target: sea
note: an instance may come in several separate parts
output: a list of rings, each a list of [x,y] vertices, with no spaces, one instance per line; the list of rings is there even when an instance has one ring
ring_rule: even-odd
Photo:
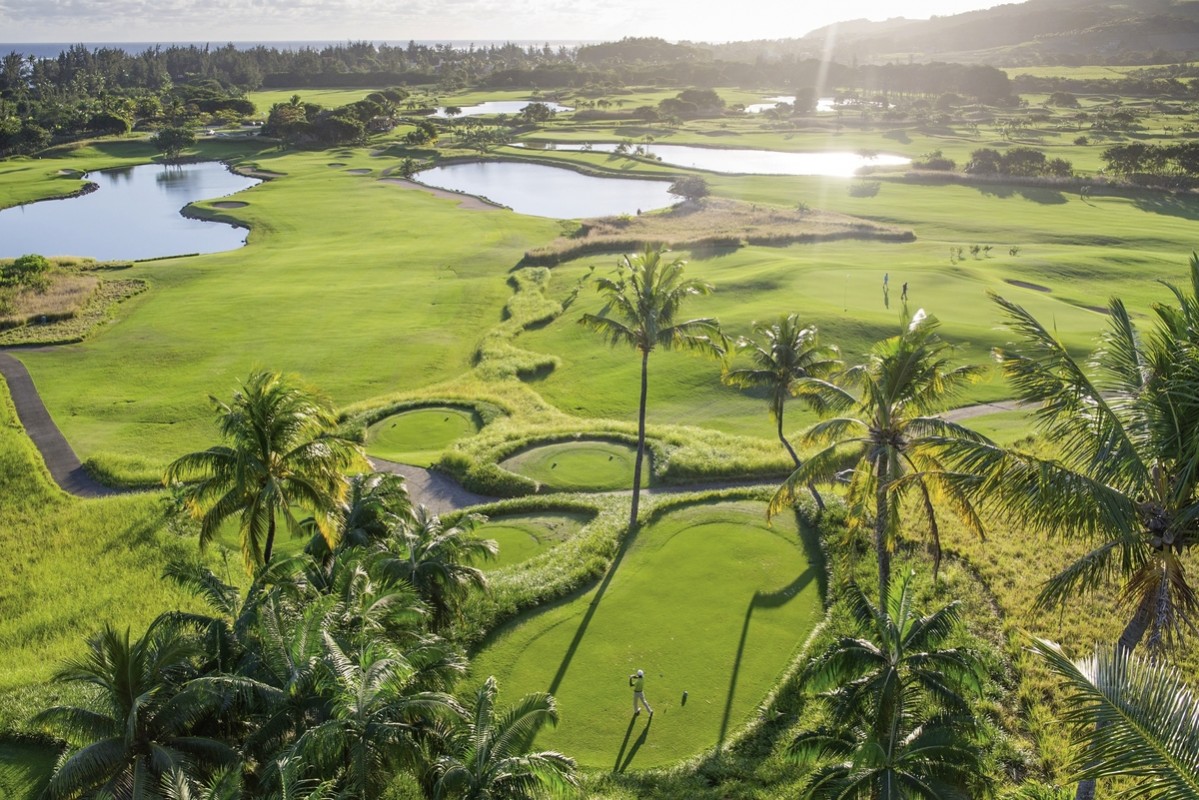
[[[100,48],[118,48],[135,55],[155,46],[191,46],[219,48],[230,44],[239,49],[250,49],[261,46],[281,50],[322,49],[329,46],[357,43],[365,40],[314,40],[309,41],[194,41],[132,42],[68,42],[0,43],[0,55],[16,52],[26,56],[41,58],[53,58],[74,45],[81,44],[89,50]],[[419,45],[432,46],[445,45],[458,50],[475,49],[514,44],[523,48],[548,46],[556,51],[560,47],[570,48],[595,43],[600,40],[381,40],[371,42],[377,46],[384,44],[395,47],[405,47],[412,41]]]

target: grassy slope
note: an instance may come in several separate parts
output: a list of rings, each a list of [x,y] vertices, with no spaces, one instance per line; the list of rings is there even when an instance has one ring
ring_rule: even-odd
[[[88,501],[71,498],[52,485],[41,459],[16,419],[6,387],[0,384],[0,498],[0,547],[7,553],[8,577],[0,586],[0,649],[5,667],[0,672],[0,730],[22,722],[48,695],[48,687],[29,693],[28,688],[46,681],[64,659],[81,654],[84,639],[105,623],[140,630],[165,609],[192,607],[188,596],[160,578],[163,565],[169,557],[194,551],[194,545],[162,532],[164,506],[160,494],[147,494]]]
[[[508,695],[551,689],[558,700],[564,722],[538,740],[541,745],[568,752],[586,766],[607,769],[641,768],[666,764],[716,744],[745,722],[821,615],[816,565],[811,564],[797,539],[795,523],[780,519],[768,529],[761,504],[745,502],[691,506],[670,514],[639,532],[608,582],[506,626],[473,663],[474,675],[496,674]],[[627,675],[639,667],[647,671],[646,695],[656,712],[653,720],[632,721]]]

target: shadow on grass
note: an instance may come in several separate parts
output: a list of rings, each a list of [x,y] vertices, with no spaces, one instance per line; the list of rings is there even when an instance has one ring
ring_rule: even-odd
[[[632,731],[637,718],[634,714],[631,716],[621,745],[618,751],[613,767],[613,772],[617,772],[621,771],[621,764],[628,746]]]
[[[800,540],[809,564],[808,568],[785,587],[769,593],[759,591],[755,592],[746,610],[742,630],[726,697],[726,702],[721,722],[717,750],[723,746],[731,719],[732,705],[753,614],[755,609],[777,608],[789,602],[813,581],[817,580],[821,598],[827,595],[827,577],[823,552],[820,547],[817,530],[797,513],[797,521]]]
[[[654,717],[651,715],[647,717],[646,724],[642,731],[631,747],[617,771],[623,773],[629,766],[637,753],[647,740],[651,725]],[[630,732],[633,725],[632,719],[630,722]],[[618,755],[618,763],[621,762]]]
[[[607,571],[588,607],[553,679],[548,689],[549,694],[556,694],[596,612],[611,582],[633,541],[640,531],[640,526],[630,531],[623,537],[618,551]]]

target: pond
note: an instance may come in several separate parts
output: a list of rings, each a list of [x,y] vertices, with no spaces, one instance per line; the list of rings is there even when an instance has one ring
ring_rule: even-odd
[[[472,106],[459,106],[460,113],[455,116],[471,116],[508,114],[512,115],[519,114],[524,107],[532,103],[542,103],[555,112],[564,112],[573,111],[574,109],[551,101],[532,100],[498,101],[488,101]],[[440,118],[447,118],[448,116],[445,112],[446,106],[440,106],[432,116]]]
[[[148,259],[197,253],[211,253],[235,249],[245,244],[246,230],[222,223],[185,218],[179,211],[193,201],[222,197],[256,185],[260,181],[232,173],[220,162],[206,162],[180,165],[144,165],[89,173],[85,178],[100,188],[86,195],[54,201],[42,201],[0,211],[0,257],[14,257],[29,253],[93,257],[100,260]]]
[[[650,144],[633,146],[643,148],[648,155],[656,156],[665,163],[716,172],[749,174],[814,175],[845,177],[853,176],[858,169],[875,166],[902,166],[910,163],[910,159],[896,155],[882,154],[868,155],[846,151],[800,152],[704,147],[681,145]],[[570,143],[539,143],[530,142],[513,145],[536,149],[551,149],[573,151],[615,152],[620,145],[611,142],[590,144]]]
[[[794,104],[796,96],[776,96],[767,98],[763,102],[747,105],[744,112],[754,114],[761,113],[773,108],[782,103],[790,104]],[[826,112],[835,110],[836,102],[834,97],[824,97],[817,100],[816,109],[817,112]]]
[[[560,219],[572,219],[627,214],[670,206],[680,200],[667,191],[670,181],[595,177],[562,168],[543,165],[501,161],[471,162],[437,167],[417,173],[416,179],[425,185],[480,196],[509,207],[520,214]]]

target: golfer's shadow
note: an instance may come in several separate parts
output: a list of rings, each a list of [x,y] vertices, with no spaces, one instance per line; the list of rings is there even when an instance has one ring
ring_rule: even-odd
[[[638,737],[629,749],[629,740],[638,716],[631,717],[613,767],[614,772],[623,773],[629,766],[636,754],[647,740],[653,718],[651,714],[646,720],[646,724]],[[626,756],[626,748],[628,751]]]

